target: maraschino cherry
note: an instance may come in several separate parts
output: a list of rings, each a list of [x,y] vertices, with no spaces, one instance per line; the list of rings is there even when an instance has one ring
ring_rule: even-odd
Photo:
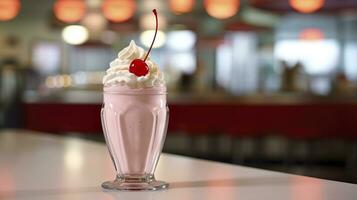
[[[155,41],[158,29],[158,19],[156,9],[154,9],[153,12],[155,16],[156,20],[156,27],[154,37],[150,47],[144,59],[145,60],[139,59],[134,59],[131,63],[129,68],[129,72],[134,74],[139,77],[141,76],[145,76],[149,72],[149,68],[147,64],[145,62],[153,46],[154,42]]]

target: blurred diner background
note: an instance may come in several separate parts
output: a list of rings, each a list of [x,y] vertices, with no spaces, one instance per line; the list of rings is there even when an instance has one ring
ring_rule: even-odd
[[[152,40],[155,23],[151,10],[157,8],[159,15],[159,31],[151,56],[165,74],[167,83],[170,120],[164,152],[329,179],[357,183],[357,70],[357,0],[0,0],[0,129],[23,129],[86,139],[105,143],[99,118],[102,101],[102,77],[119,50],[127,46],[131,39],[147,50]]]

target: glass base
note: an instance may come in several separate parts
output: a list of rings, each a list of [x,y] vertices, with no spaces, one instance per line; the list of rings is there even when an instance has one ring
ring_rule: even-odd
[[[153,176],[149,176],[148,178],[144,177],[140,178],[134,177],[129,177],[117,177],[116,180],[112,181],[107,181],[102,184],[102,188],[109,190],[136,190],[134,191],[143,190],[159,190],[168,188],[169,184],[165,182],[161,181],[157,181]]]

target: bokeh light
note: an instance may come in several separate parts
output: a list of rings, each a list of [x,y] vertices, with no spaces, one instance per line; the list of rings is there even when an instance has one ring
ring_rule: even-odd
[[[299,34],[299,38],[302,40],[310,40],[308,41],[317,40],[323,40],[324,38],[324,34],[320,29],[316,28],[305,28],[307,29],[303,29]]]
[[[218,19],[226,19],[231,17],[235,15],[238,11],[240,5],[240,1],[238,0],[204,0],[204,5],[207,13],[211,16]]]
[[[148,31],[143,31],[140,36],[140,40],[143,45],[147,47],[150,47],[151,44],[154,36],[155,30],[146,30]],[[157,48],[161,47],[165,44],[166,40],[166,34],[162,31],[159,30],[157,33],[157,36],[155,40],[155,43],[153,44],[153,48]]]
[[[99,32],[104,31],[107,25],[107,21],[104,17],[100,12],[90,12],[92,13],[88,13],[84,18],[83,17],[82,24],[86,27],[92,32]]]
[[[113,22],[121,22],[129,20],[134,14],[136,10],[136,6],[135,1],[131,0],[106,0],[103,2],[102,9],[103,13],[105,17],[109,20]]]
[[[193,0],[170,0],[169,5],[170,8],[173,13],[179,14],[191,12],[194,6],[195,1]]]
[[[84,1],[82,0],[57,0],[54,6],[54,13],[57,19],[58,19],[64,22],[70,23],[77,22],[81,20],[85,14],[86,10],[86,5]]]
[[[324,4],[325,0],[289,0],[289,2],[292,8],[299,12],[304,13],[311,13],[316,11],[320,9]]]
[[[7,21],[15,18],[17,15],[21,7],[21,4],[19,0],[1,0],[0,3],[0,21]]]
[[[83,26],[77,25],[71,25],[66,27],[65,27],[62,32],[62,36],[64,41],[69,44],[75,45],[79,45],[82,44],[87,41],[89,37],[89,33],[87,29]]]
[[[68,87],[72,86],[72,77],[70,75],[64,74],[62,75],[48,76],[45,80],[45,86],[48,88],[59,88]]]
[[[151,11],[146,14],[141,16],[139,21],[139,25],[142,30],[148,30],[155,29],[156,24],[155,23],[155,18]],[[165,16],[160,13],[157,13],[159,21],[159,26],[158,24],[160,30],[166,29],[167,25],[167,21]]]
[[[168,32],[167,40],[167,44],[170,49],[178,51],[182,51],[189,50],[193,48],[196,42],[196,35],[193,31],[187,30],[180,30],[178,31],[173,31],[169,33]],[[183,42],[177,42],[179,41],[185,41]]]

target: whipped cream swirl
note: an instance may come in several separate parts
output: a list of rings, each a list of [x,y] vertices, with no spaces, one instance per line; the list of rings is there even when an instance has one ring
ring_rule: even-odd
[[[104,75],[103,82],[104,86],[122,85],[125,86],[125,85],[131,88],[146,88],[165,85],[164,77],[162,72],[158,68],[156,63],[152,61],[149,56],[145,61],[149,68],[149,73],[144,76],[139,77],[129,71],[129,67],[131,63],[134,59],[144,59],[146,55],[146,51],[142,48],[137,46],[133,40],[129,43],[129,46],[125,48],[118,53],[118,57],[110,63],[110,68],[106,72],[105,77]]]

